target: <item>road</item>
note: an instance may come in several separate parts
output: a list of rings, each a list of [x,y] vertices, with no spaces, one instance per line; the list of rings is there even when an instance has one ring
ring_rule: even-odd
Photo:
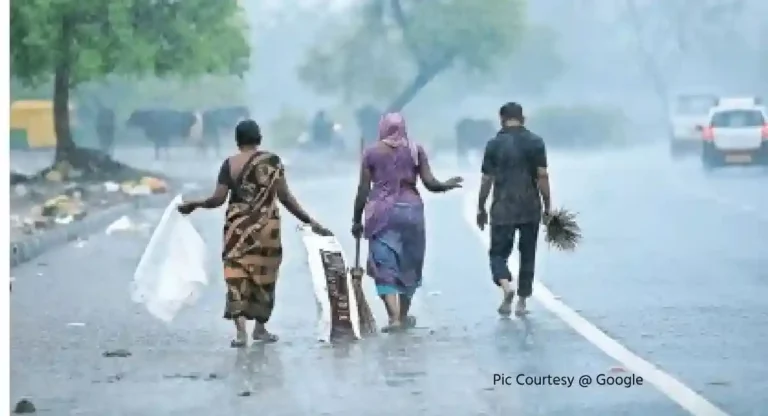
[[[741,168],[705,175],[694,161],[671,162],[661,149],[652,148],[596,155],[551,155],[555,203],[577,211],[586,238],[577,253],[558,253],[541,246],[537,277],[551,293],[539,286],[529,319],[500,320],[495,312],[500,295],[490,281],[484,239],[471,224],[476,193],[477,173],[467,172],[467,191],[427,197],[428,249],[425,285],[414,307],[423,328],[404,335],[382,335],[348,346],[329,346],[315,341],[315,303],[294,219],[284,220],[286,254],[272,329],[282,337],[278,344],[256,345],[241,352],[228,348],[233,329],[221,317],[224,294],[217,260],[221,220],[219,212],[194,213],[193,221],[210,246],[212,283],[198,303],[167,327],[130,301],[128,287],[147,235],[95,235],[83,244],[63,247],[11,272],[16,279],[11,301],[11,400],[30,397],[42,415],[236,415],[255,412],[267,415],[390,415],[394,414],[519,415],[768,415],[768,331],[768,191],[768,172]],[[306,208],[339,234],[347,248],[353,243],[348,235],[355,176],[325,180],[294,184],[295,191]],[[517,386],[516,375],[594,377],[591,386]],[[644,384],[625,387],[596,385],[596,375],[631,377],[644,376]],[[125,358],[104,358],[103,351],[127,348],[133,355]],[[494,385],[494,373],[512,376],[512,385]],[[379,322],[385,321],[382,305],[373,303]],[[144,218],[156,221],[161,212],[147,211]],[[444,176],[458,172],[447,166],[439,172]]]

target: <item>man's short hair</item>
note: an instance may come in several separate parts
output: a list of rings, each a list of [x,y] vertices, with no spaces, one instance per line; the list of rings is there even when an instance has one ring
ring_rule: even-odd
[[[502,120],[517,120],[523,122],[524,120],[523,109],[521,105],[515,102],[509,102],[500,107],[499,115]]]

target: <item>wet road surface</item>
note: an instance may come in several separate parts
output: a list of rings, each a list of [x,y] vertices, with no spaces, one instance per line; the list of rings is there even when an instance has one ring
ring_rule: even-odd
[[[467,192],[427,197],[428,249],[425,284],[414,304],[421,328],[406,335],[382,335],[347,346],[329,346],[315,342],[315,303],[295,220],[284,219],[285,257],[271,329],[282,337],[276,345],[255,345],[240,351],[228,348],[233,329],[221,317],[224,297],[218,260],[221,212],[197,212],[192,219],[210,246],[211,284],[199,302],[166,327],[128,299],[131,276],[148,237],[140,234],[95,235],[83,244],[67,246],[11,271],[16,280],[11,301],[11,400],[29,396],[43,415],[236,415],[256,412],[267,415],[446,414],[469,415],[689,415],[674,399],[675,393],[646,384],[627,388],[595,385],[597,375],[631,377],[627,364],[613,359],[539,302],[531,302],[532,314],[525,320],[500,320],[495,313],[500,295],[490,281],[483,240],[468,222],[474,212],[477,174],[467,172]],[[586,239],[577,253],[563,254],[540,248],[537,278],[567,305],[640,358],[655,365],[730,415],[768,415],[768,331],[768,218],[768,174],[760,169],[735,169],[705,175],[694,160],[672,163],[661,150],[649,148],[603,155],[551,156],[555,203],[579,212]],[[295,192],[308,210],[337,233],[351,252],[352,242],[348,232],[355,181],[351,178],[294,184]],[[574,377],[573,386],[517,386],[517,375]],[[129,349],[130,358],[104,358],[104,350]],[[512,377],[510,386],[494,384],[494,373]],[[593,385],[583,388],[577,385],[580,375],[593,376]],[[380,324],[385,319],[382,305],[372,303]],[[146,211],[145,219],[156,222],[161,211]],[[442,176],[458,172],[446,167]]]

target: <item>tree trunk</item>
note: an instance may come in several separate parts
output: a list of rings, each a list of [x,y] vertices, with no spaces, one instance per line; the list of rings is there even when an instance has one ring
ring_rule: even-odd
[[[450,58],[430,66],[421,68],[414,79],[406,87],[388,106],[386,112],[399,112],[416,97],[421,90],[425,87],[440,73],[449,67],[453,59]]]
[[[55,162],[66,161],[72,158],[77,149],[72,137],[70,122],[69,100],[70,96],[70,86],[72,63],[71,49],[72,43],[72,25],[68,18],[65,17],[62,19],[57,62],[55,67],[54,80],[53,106],[54,120],[54,128],[56,136],[56,143]]]
[[[657,60],[645,45],[642,33],[642,26],[636,5],[633,0],[626,0],[626,6],[630,16],[630,21],[636,40],[636,45],[647,75],[650,79],[665,115],[669,113],[669,92],[665,78],[662,74],[658,67],[659,67]]]

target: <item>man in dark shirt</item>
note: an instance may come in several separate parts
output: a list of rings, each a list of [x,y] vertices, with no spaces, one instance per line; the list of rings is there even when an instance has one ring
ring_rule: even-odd
[[[494,283],[503,289],[503,301],[497,312],[505,317],[510,314],[515,292],[512,286],[512,276],[506,263],[512,252],[516,232],[520,233],[519,244],[520,260],[518,287],[518,302],[514,312],[519,317],[526,313],[526,300],[532,293],[539,224],[550,216],[550,192],[545,144],[542,139],[524,127],[523,109],[518,103],[506,103],[499,111],[502,127],[496,136],[487,143],[482,164],[482,179],[479,197],[477,223],[482,231],[488,222],[488,215],[485,208],[489,193],[493,188],[493,197],[490,214],[490,245],[489,254],[491,271]]]

